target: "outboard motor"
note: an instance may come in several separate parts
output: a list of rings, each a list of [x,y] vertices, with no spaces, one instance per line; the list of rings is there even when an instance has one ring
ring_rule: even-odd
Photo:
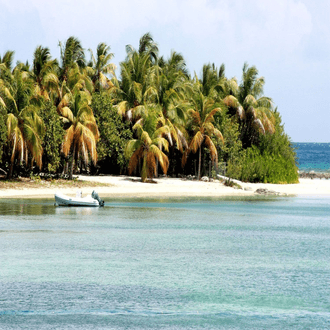
[[[98,194],[94,189],[91,195],[92,197],[93,198],[99,202],[99,206],[102,207],[104,206],[104,201],[100,199],[99,195]]]

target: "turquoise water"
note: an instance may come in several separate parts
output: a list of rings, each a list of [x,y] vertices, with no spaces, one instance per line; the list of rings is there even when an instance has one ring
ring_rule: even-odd
[[[0,329],[325,329],[330,327],[330,204],[327,198],[250,198],[237,199],[161,199],[107,200],[104,209],[54,207],[53,200],[0,200]]]
[[[295,143],[293,144],[296,149],[298,159],[298,163],[299,170],[304,171],[326,172],[330,172],[330,143]]]

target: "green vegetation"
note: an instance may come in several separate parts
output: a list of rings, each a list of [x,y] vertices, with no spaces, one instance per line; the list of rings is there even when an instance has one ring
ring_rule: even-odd
[[[97,144],[98,164],[98,171],[102,173],[111,174],[123,174],[127,172],[128,160],[125,158],[124,153],[128,141],[132,139],[133,134],[128,121],[123,121],[121,117],[113,106],[112,103],[112,99],[108,93],[104,92],[94,93],[91,107],[94,111],[94,113],[100,134],[100,138]]]
[[[131,45],[126,46],[127,57],[119,64],[119,76],[115,75],[116,67],[111,61],[114,55],[107,44],[100,42],[95,52],[89,49],[90,60],[86,60],[86,52],[77,38],[71,37],[60,45],[60,60],[52,58],[48,47],[37,46],[33,56],[33,64],[19,62],[13,66],[14,51],[6,51],[0,58],[0,168],[9,178],[26,175],[63,175],[72,179],[74,173],[96,173],[119,174],[132,173],[141,177],[145,181],[161,174],[177,175],[215,176],[219,169],[231,178],[254,182],[293,183],[298,181],[295,152],[289,138],[284,131],[280,116],[271,99],[263,94],[265,81],[255,66],[243,65],[241,80],[226,77],[223,63],[219,69],[213,64],[204,64],[201,76],[190,75],[183,56],[173,51],[167,59],[159,54],[158,46],[149,33],[141,37],[137,50]]]
[[[43,148],[43,157],[42,155],[43,172],[51,174],[55,174],[62,169],[63,165],[61,162],[61,152],[62,144],[65,132],[63,128],[55,106],[49,101],[39,108],[40,116],[44,123],[45,127],[45,133],[42,138],[43,142],[42,146]]]

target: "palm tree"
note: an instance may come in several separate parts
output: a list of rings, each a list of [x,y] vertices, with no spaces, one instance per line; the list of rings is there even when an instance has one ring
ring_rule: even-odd
[[[52,60],[50,53],[49,48],[45,48],[39,45],[34,52],[33,65],[31,74],[35,82],[34,94],[37,99],[40,95],[42,97],[47,101],[51,99],[49,93],[56,91],[59,82],[57,74],[58,66],[57,60]]]
[[[245,111],[247,127],[246,128],[254,133],[253,130],[263,134],[266,132],[273,133],[275,129],[275,118],[273,112],[273,103],[271,98],[263,96],[263,89],[265,82],[264,77],[258,77],[258,71],[255,66],[249,67],[246,62],[243,67],[243,71],[242,82],[239,87],[239,93],[238,98]],[[253,134],[250,138],[253,143]]]
[[[69,37],[64,45],[60,42],[59,44],[61,52],[61,65],[59,69],[59,79],[56,88],[56,98],[54,102],[60,115],[62,114],[62,108],[68,105],[71,101],[73,95],[81,91],[91,95],[94,87],[90,77],[93,69],[87,66],[86,67],[84,51],[78,39],[74,37]]]
[[[146,104],[155,103],[157,92],[154,87],[155,75],[155,71],[151,69],[157,63],[158,48],[156,44],[149,33],[148,33],[141,37],[138,50],[136,50],[130,45],[126,46],[127,57],[125,61],[120,63],[121,73],[120,91],[117,91],[119,101],[117,105],[118,113],[121,115],[126,117],[131,120],[140,118],[146,110],[144,106]]]
[[[163,117],[164,125],[168,126],[170,130],[170,135],[168,139],[171,145],[175,144],[177,148],[182,152],[184,147],[187,147],[185,127],[186,113],[183,104],[191,86],[189,79],[189,76],[184,59],[180,53],[172,52],[170,57],[166,62],[162,57],[159,62],[159,66],[155,66],[154,70],[157,71],[155,75],[155,89],[157,93],[157,102],[160,106],[162,110],[161,115]]]
[[[204,64],[203,67],[202,73],[202,77],[200,81],[203,95],[212,98],[217,101],[219,101],[219,92],[223,87],[223,85],[226,79],[224,75],[224,71],[225,69],[224,64],[222,64],[219,70],[215,67],[215,64]]]
[[[148,178],[153,178],[157,170],[157,161],[166,175],[169,163],[168,158],[162,150],[168,151],[168,142],[163,136],[168,133],[168,127],[161,124],[161,120],[156,111],[149,110],[149,114],[146,116],[138,120],[133,127],[133,129],[136,133],[137,139],[130,140],[126,147],[125,154],[129,161],[128,169],[130,174],[137,168],[141,160],[142,162],[141,178],[142,182],[146,182]]]
[[[12,64],[14,59],[14,51],[6,51],[2,57],[0,55],[0,72],[5,70],[9,70],[11,73],[12,68]]]
[[[216,104],[214,100],[203,95],[201,84],[196,80],[196,90],[191,101],[191,104],[188,110],[188,114],[191,118],[191,129],[193,136],[182,158],[182,165],[184,166],[191,151],[194,153],[199,152],[198,161],[198,180],[200,179],[201,173],[201,157],[202,145],[209,149],[212,162],[216,161],[218,157],[217,149],[212,139],[213,135],[220,141],[224,142],[222,134],[212,123],[214,119],[214,115],[218,112],[222,110],[219,105]]]
[[[246,62],[243,67],[243,72],[241,84],[237,87],[235,80],[227,84],[227,87],[230,93],[222,99],[224,103],[228,108],[230,115],[236,115],[240,123],[241,139],[245,148],[257,143],[258,141],[259,134],[273,134],[275,130],[275,119],[273,107],[273,102],[271,98],[263,96],[263,88],[265,81],[263,77],[258,77],[258,71],[255,66],[249,67]]]
[[[68,71],[74,67],[83,68],[86,66],[84,50],[79,40],[75,37],[72,36],[67,39],[64,46],[60,41],[59,43],[61,55],[60,79],[61,80],[67,80],[68,76]]]
[[[7,80],[0,79],[0,99],[2,99],[2,104],[7,111],[7,137],[11,150],[11,160],[8,176],[10,178],[12,177],[15,158],[18,154],[20,163],[24,161],[27,165],[29,154],[31,157],[31,167],[34,161],[40,169],[42,165],[42,138],[44,131],[44,126],[42,121],[38,114],[38,109],[30,103],[33,87],[33,83],[29,76],[28,72],[21,70],[21,66],[17,66],[11,75],[7,74]]]
[[[112,87],[113,85],[110,80],[106,77],[107,73],[114,76],[116,67],[113,63],[110,63],[114,55],[113,53],[110,53],[110,46],[108,46],[104,43],[101,43],[97,46],[96,57],[94,55],[92,50],[90,48],[89,50],[91,54],[91,60],[88,66],[94,69],[91,78],[97,92],[101,87],[106,88]]]
[[[57,108],[58,113],[61,114],[61,109],[66,106],[67,106],[71,99],[73,94],[75,94],[81,91],[88,94],[90,98],[93,90],[93,85],[92,81],[89,76],[87,71],[83,69],[82,70],[76,65],[75,65],[67,71],[67,76],[66,80],[59,81],[59,83],[56,88],[56,99],[55,104]]]
[[[99,131],[91,107],[90,108],[91,98],[87,92],[81,91],[77,91],[66,98],[67,102],[65,106],[61,107],[60,112],[63,121],[66,128],[66,132],[62,148],[64,155],[68,156],[71,151],[72,157],[71,166],[69,175],[69,179],[72,179],[74,162],[78,160],[80,155],[87,166],[89,159],[89,154],[94,164],[97,162],[97,156],[96,143],[99,138]]]
[[[184,104],[191,88],[191,84],[189,79],[189,75],[184,58],[181,54],[172,51],[169,59],[165,60],[162,56],[158,61],[158,65],[154,65],[152,68],[154,80],[153,85],[154,94],[156,98],[154,102],[159,105],[160,112],[160,116],[162,119],[162,124],[168,126],[169,131],[165,136],[169,143],[170,148],[168,156],[172,159],[177,158],[177,153],[176,149],[183,153],[183,149],[187,147],[187,134],[185,129],[186,119],[187,118]],[[177,161],[172,162],[174,168],[176,167]]]
[[[6,51],[2,57],[0,55],[0,87],[1,85],[4,89],[4,83],[6,82],[10,83],[10,82],[12,75],[12,65],[14,57],[14,51]],[[0,93],[0,105],[4,107],[5,109],[6,105],[3,98]],[[3,88],[2,94],[5,94]]]

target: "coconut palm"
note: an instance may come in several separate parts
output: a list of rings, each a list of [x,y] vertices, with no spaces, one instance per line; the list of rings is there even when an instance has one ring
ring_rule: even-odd
[[[5,70],[9,70],[11,73],[12,67],[12,66],[14,58],[14,51],[6,51],[2,57],[0,55],[0,72],[4,72]]]
[[[204,146],[209,150],[212,162],[216,161],[218,157],[217,149],[212,139],[214,137],[218,140],[224,142],[222,134],[213,124],[214,119],[214,115],[222,110],[220,106],[211,98],[204,96],[202,92],[202,86],[196,79],[196,90],[193,95],[190,106],[187,111],[191,119],[191,131],[193,135],[189,144],[182,158],[182,165],[185,165],[190,152],[196,153],[198,150],[198,180],[200,179],[201,171],[201,157],[202,147]]]
[[[62,114],[62,108],[66,106],[71,102],[72,96],[80,91],[83,91],[90,95],[94,89],[93,83],[90,77],[93,72],[92,68],[86,66],[84,50],[81,45],[80,41],[74,37],[69,37],[63,46],[61,42],[59,43],[61,54],[61,64],[59,70],[59,79],[58,84],[56,87],[56,97],[54,102],[60,115]]]
[[[17,155],[21,164],[24,160],[27,163],[30,155],[31,159],[31,167],[35,161],[37,165],[40,169],[42,165],[42,136],[44,132],[44,126],[41,119],[38,115],[38,109],[30,103],[33,88],[33,84],[28,72],[21,70],[20,66],[17,66],[11,75],[7,75],[7,80],[0,79],[0,97],[2,100],[2,104],[5,108],[7,112],[7,137],[11,151],[10,168],[7,177],[12,178],[14,163]]]
[[[215,64],[207,64],[203,65],[202,73],[202,77],[200,81],[203,95],[214,99],[219,102],[219,92],[222,88],[222,84],[223,84],[225,80],[224,71],[224,65],[222,64],[219,70],[215,67]]]
[[[84,69],[80,69],[77,64],[72,66],[68,71],[66,80],[60,81],[56,89],[56,97],[55,104],[57,108],[58,113],[61,114],[61,109],[66,106],[70,103],[73,95],[81,91],[89,95],[90,99],[93,89],[93,84],[91,79],[88,74],[88,72]]]
[[[242,81],[239,87],[238,99],[240,103],[244,108],[247,124],[251,126],[254,129],[264,134],[266,131],[270,133],[274,132],[275,119],[272,111],[273,109],[273,103],[271,98],[263,96],[263,89],[265,82],[264,77],[258,77],[258,71],[255,66],[249,67],[246,62],[243,67],[243,72]]]
[[[241,139],[245,148],[257,143],[258,141],[259,134],[273,134],[275,130],[275,118],[273,108],[273,103],[271,98],[263,96],[263,88],[265,81],[263,77],[258,77],[258,71],[255,66],[249,67],[246,62],[243,67],[243,72],[241,84],[236,89],[235,81],[231,81],[231,89],[230,94],[224,97],[223,101],[228,108],[229,115],[236,115],[240,123]]]
[[[59,43],[61,55],[60,80],[67,80],[68,76],[68,71],[72,68],[76,67],[83,68],[86,66],[84,50],[79,40],[75,37],[71,36],[66,41],[64,46],[60,41]]]
[[[8,82],[9,85],[12,75],[12,65],[14,57],[14,51],[6,51],[2,57],[0,55],[0,85],[4,86],[4,82]],[[2,97],[0,93],[0,105],[4,107],[6,107],[6,106]],[[4,89],[3,91],[2,95],[3,93],[4,95]]]
[[[136,133],[137,139],[130,140],[126,147],[125,154],[129,161],[128,169],[130,174],[138,167],[141,160],[142,162],[141,178],[142,182],[146,182],[148,178],[153,178],[157,170],[157,161],[166,175],[169,163],[168,157],[162,150],[168,151],[168,142],[163,136],[169,132],[168,127],[161,124],[161,119],[157,113],[157,111],[153,111],[150,108],[148,115],[138,120],[133,127],[133,129]]]
[[[46,100],[50,100],[49,92],[56,91],[59,82],[57,74],[58,66],[57,60],[52,60],[50,53],[49,48],[40,46],[38,46],[34,53],[33,61],[33,65],[31,74],[35,82],[34,91],[35,98],[42,97]]]
[[[180,53],[172,52],[170,57],[166,62],[162,57],[160,60],[158,66],[154,66],[153,70],[156,70],[155,79],[155,88],[157,99],[156,101],[162,109],[163,124],[168,126],[170,131],[170,135],[168,139],[171,145],[175,144],[177,148],[182,152],[184,147],[187,147],[186,134],[184,126],[185,126],[186,116],[185,108],[183,104],[191,88],[191,84],[189,80],[188,71],[184,59]]]
[[[113,86],[113,84],[106,75],[115,75],[115,71],[116,67],[113,63],[110,63],[114,55],[113,53],[110,53],[110,46],[108,46],[104,43],[100,43],[97,47],[96,56],[94,56],[93,52],[90,48],[89,50],[91,54],[91,59],[88,65],[89,67],[93,68],[93,72],[91,78],[97,92],[101,87],[105,88],[109,88]]]
[[[140,118],[146,110],[144,106],[146,104],[155,103],[157,92],[154,87],[155,75],[155,71],[151,69],[157,63],[158,48],[156,44],[149,33],[147,33],[140,39],[139,48],[137,51],[130,45],[126,46],[127,57],[125,61],[120,63],[121,73],[120,91],[118,91],[118,99],[117,108],[119,114],[131,120]]]
[[[64,106],[60,108],[60,114],[66,128],[66,132],[62,148],[64,155],[67,156],[71,153],[72,157],[69,178],[72,179],[74,162],[78,161],[80,155],[86,165],[89,163],[89,154],[94,164],[97,162],[97,156],[96,143],[99,138],[99,131],[91,107],[90,108],[91,98],[87,92],[81,91],[76,91],[72,94],[67,94],[66,100],[67,102]]]

